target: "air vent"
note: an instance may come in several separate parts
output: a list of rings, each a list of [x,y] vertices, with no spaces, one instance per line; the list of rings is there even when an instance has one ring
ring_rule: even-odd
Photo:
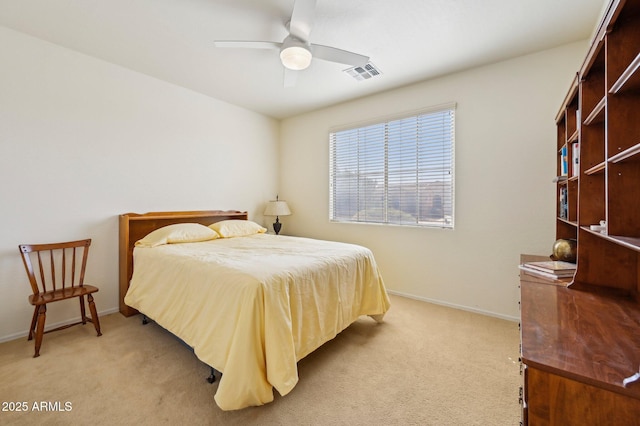
[[[380,70],[377,68],[370,61],[366,65],[362,66],[354,67],[344,70],[344,72],[351,76],[358,81],[367,80],[382,74]]]

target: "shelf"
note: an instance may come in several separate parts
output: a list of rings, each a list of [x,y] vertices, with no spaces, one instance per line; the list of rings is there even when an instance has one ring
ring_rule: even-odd
[[[589,65],[580,72],[580,107],[583,124],[588,124],[595,121],[594,119],[604,108],[604,100],[607,94],[606,83],[606,62],[604,42],[600,42],[595,49],[591,51],[592,57],[588,60]]]
[[[631,158],[639,154],[640,154],[640,143],[637,144],[613,156],[609,159],[609,162],[613,163],[617,163]]]
[[[572,81],[571,86],[563,102],[561,107],[556,116],[556,123],[560,123],[561,121],[565,119],[566,112],[566,108],[578,94],[579,81],[578,78],[578,72]]]
[[[584,121],[584,124],[588,126],[594,124],[602,123],[604,120],[604,114],[606,102],[606,97],[603,97],[596,105],[589,115],[588,115]]]
[[[640,89],[640,55],[639,53],[619,78],[612,86],[609,93],[614,94],[619,93],[623,91],[628,91]]]
[[[588,175],[593,175],[604,171],[606,167],[606,162],[602,162],[586,170],[584,173]]]
[[[640,417],[640,382],[624,387],[622,381],[636,372],[640,363],[640,211],[638,204],[640,191],[640,1],[609,0],[607,8],[594,36],[586,58],[578,74],[578,88],[574,80],[556,118],[556,174],[568,170],[568,175],[554,177],[557,202],[555,211],[556,239],[575,239],[577,243],[576,272],[567,287],[534,281],[534,276],[520,273],[521,305],[521,360],[524,365],[523,394],[523,425],[605,424],[614,415],[616,424],[637,424]],[[607,223],[603,232],[591,230],[591,224]],[[578,166],[574,167],[573,153],[579,153]]]
[[[578,130],[574,130],[576,131],[568,138],[568,143],[573,143],[578,141]]]
[[[590,227],[582,226],[580,228],[585,231],[611,242],[635,251],[640,252],[640,238],[636,237],[629,237],[623,236],[609,235],[603,232],[594,231],[589,228]]]
[[[611,240],[611,241],[635,251],[640,251],[640,238],[632,237],[616,236],[612,236],[608,235],[607,239]]]
[[[564,218],[558,217],[557,216],[557,220],[564,223],[577,228],[578,226],[577,222],[568,220]]]
[[[599,33],[596,37],[597,41],[592,43],[590,49],[581,69],[578,74],[583,76],[589,74],[593,68],[603,68],[604,56],[604,45],[605,29],[601,27]]]

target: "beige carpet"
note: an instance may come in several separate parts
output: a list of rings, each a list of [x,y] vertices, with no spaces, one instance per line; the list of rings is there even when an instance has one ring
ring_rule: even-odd
[[[198,361],[188,347],[154,323],[142,327],[139,317],[126,318],[117,313],[100,318],[104,335],[98,339],[91,324],[45,335],[40,357],[33,359],[33,342],[27,342],[26,338],[0,344],[0,424],[33,425],[128,425],[132,424],[259,425],[518,425],[520,420],[518,393],[521,379],[518,360],[519,331],[515,323],[392,295],[392,307],[381,325],[364,316],[338,336],[299,363],[300,382],[288,396],[280,397],[277,393],[273,403],[231,412],[221,411],[212,399],[218,385],[206,383],[209,368]],[[27,402],[27,412],[7,412],[11,402]],[[34,411],[44,401],[46,406],[62,411]]]

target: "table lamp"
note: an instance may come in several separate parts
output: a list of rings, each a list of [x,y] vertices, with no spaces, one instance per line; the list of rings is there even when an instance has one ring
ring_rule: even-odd
[[[274,232],[278,235],[281,229],[282,225],[279,221],[279,216],[284,216],[291,215],[291,212],[288,206],[286,201],[279,199],[277,195],[276,200],[272,200],[267,203],[265,210],[263,214],[266,216],[276,216],[276,220],[273,225]]]

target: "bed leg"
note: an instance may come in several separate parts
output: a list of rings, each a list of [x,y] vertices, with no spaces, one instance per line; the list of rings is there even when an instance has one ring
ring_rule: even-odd
[[[210,383],[214,383],[216,379],[215,378],[215,372],[216,370],[212,367],[210,367],[211,371],[210,375],[207,379],[208,382]]]
[[[210,366],[211,371],[210,375],[207,379],[207,380],[209,383],[213,383],[216,381],[215,374],[218,371],[211,367]],[[222,378],[222,374],[220,371],[220,379]]]
[[[145,317],[147,316],[143,314],[142,323],[144,325],[148,324],[149,322],[147,317]]]

